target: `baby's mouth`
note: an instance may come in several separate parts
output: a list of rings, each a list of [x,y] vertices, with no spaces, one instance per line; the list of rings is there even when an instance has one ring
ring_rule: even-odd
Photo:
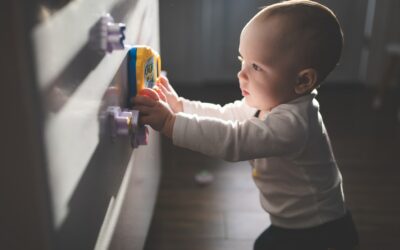
[[[241,90],[242,92],[243,97],[244,96],[248,96],[249,94],[249,92],[243,89]]]

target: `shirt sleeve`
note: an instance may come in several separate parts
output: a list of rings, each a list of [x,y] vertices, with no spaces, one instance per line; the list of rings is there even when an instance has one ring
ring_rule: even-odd
[[[307,136],[305,125],[295,114],[288,112],[277,112],[268,114],[264,121],[256,118],[252,118],[242,121],[229,121],[216,118],[206,117],[183,113],[178,113],[176,119],[173,130],[173,143],[178,146],[184,147],[204,154],[210,156],[219,158],[230,161],[240,161],[275,156],[289,156],[298,152],[303,146]]]
[[[218,118],[224,120],[236,120],[241,121],[247,119],[251,117],[255,114],[257,110],[247,105],[244,101],[244,99],[235,101],[235,102],[227,104],[223,106],[209,103],[205,103],[198,101],[193,101],[182,99],[183,105],[183,112],[191,114],[195,114],[199,116],[204,116]]]

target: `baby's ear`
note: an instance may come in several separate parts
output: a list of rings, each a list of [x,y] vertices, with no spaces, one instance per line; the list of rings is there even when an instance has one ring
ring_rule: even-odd
[[[298,94],[304,94],[310,92],[317,86],[318,78],[318,74],[316,70],[312,68],[309,68],[302,70],[299,72],[297,82],[295,86],[295,92]]]

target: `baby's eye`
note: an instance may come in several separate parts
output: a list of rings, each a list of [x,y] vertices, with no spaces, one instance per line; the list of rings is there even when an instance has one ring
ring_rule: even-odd
[[[261,69],[258,65],[253,63],[252,65],[253,69],[257,71],[261,70]]]
[[[242,63],[243,63],[243,58],[240,56],[238,56],[238,60]]]

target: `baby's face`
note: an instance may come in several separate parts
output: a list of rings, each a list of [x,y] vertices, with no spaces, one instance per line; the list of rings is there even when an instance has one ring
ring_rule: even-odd
[[[278,105],[289,101],[293,99],[297,96],[294,90],[297,79],[297,72],[294,63],[293,53],[284,50],[282,44],[285,38],[285,29],[279,17],[273,17],[266,21],[256,21],[252,20],[246,25],[242,31],[240,39],[239,51],[242,63],[241,69],[238,74],[241,90],[247,104],[260,110],[266,111],[271,109]]]

